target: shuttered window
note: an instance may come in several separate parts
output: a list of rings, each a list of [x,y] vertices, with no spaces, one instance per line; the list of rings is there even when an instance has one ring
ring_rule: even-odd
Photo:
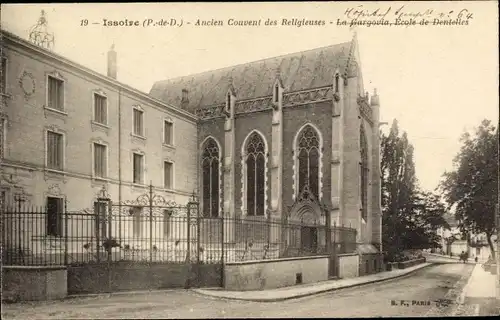
[[[172,189],[172,183],[173,169],[173,165],[171,162],[165,161],[164,164],[164,188],[168,189]]]
[[[143,166],[143,162],[144,156],[140,154],[134,153],[133,156],[133,183],[142,184],[143,182],[143,170],[144,170]]]
[[[172,140],[173,134],[173,124],[171,121],[165,120],[164,123],[164,144],[171,145],[173,144],[173,138]]]
[[[62,111],[64,110],[64,84],[62,80],[49,76],[48,77],[48,104],[49,108],[50,108]]]
[[[142,111],[138,109],[134,109],[133,112],[133,132],[135,135],[142,136],[144,135],[143,118],[143,111]]]
[[[47,133],[47,167],[50,169],[63,170],[63,135],[61,134],[49,131]]]
[[[106,145],[98,144],[99,143],[94,143],[94,175],[97,177],[101,177],[103,178],[107,176],[107,149]]]
[[[6,93],[7,74],[7,60],[5,57],[1,57],[1,84],[0,88],[1,92],[0,93]]]
[[[98,123],[106,125],[107,123],[107,98],[103,96],[98,94],[94,94],[94,121]]]

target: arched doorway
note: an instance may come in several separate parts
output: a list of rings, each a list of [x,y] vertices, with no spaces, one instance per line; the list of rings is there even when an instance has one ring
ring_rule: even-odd
[[[294,231],[295,236],[297,237],[295,242],[298,250],[304,255],[320,253],[321,248],[325,246],[324,239],[325,226],[322,222],[322,209],[316,198],[309,190],[308,186],[306,185],[290,210],[289,219],[289,224]]]

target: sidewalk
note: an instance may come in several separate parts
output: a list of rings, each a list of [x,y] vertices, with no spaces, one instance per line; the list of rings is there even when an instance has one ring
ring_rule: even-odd
[[[251,301],[260,302],[273,302],[280,301],[308,296],[327,292],[357,286],[383,281],[405,276],[413,272],[431,265],[433,263],[424,263],[405,269],[396,269],[392,271],[387,271],[375,274],[353,278],[326,281],[302,285],[268,290],[250,291],[229,291],[218,289],[193,289],[193,291],[203,295],[226,299]]]
[[[496,294],[496,276],[484,270],[482,264],[477,264],[474,269],[460,297],[460,303],[467,305],[475,305],[474,311],[474,315],[478,316],[481,315],[496,315],[500,314],[500,300],[497,299]]]
[[[424,256],[426,255],[432,257],[441,258],[446,259],[459,261],[459,257],[455,256],[444,255],[435,253],[425,253]],[[476,264],[476,262],[472,258],[468,258],[466,262],[464,263],[472,264]],[[478,261],[477,263],[480,263],[485,261]]]

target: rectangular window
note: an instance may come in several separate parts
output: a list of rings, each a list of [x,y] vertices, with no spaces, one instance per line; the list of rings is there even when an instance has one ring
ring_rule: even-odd
[[[63,227],[62,223],[63,211],[63,199],[55,197],[47,197],[47,210],[46,229],[47,235],[52,236],[62,236],[62,231]]]
[[[2,190],[1,192],[0,190],[0,209],[1,207],[3,211],[1,212],[5,212],[6,210],[7,205],[6,201],[7,201],[6,195],[6,191]],[[3,229],[2,232],[4,231]]]
[[[138,109],[134,109],[133,112],[133,132],[135,135],[142,136],[144,135],[143,120],[143,111],[142,111]]]
[[[0,93],[6,93],[7,74],[7,60],[5,57],[1,57],[1,80]]]
[[[142,223],[141,219],[142,207],[134,207],[132,208],[131,209],[131,214],[133,217],[133,233],[134,237],[138,237],[142,236]]]
[[[94,93],[94,121],[101,124],[106,125],[107,123],[107,98],[104,96]]]
[[[143,164],[144,156],[140,154],[134,153],[133,156],[133,183],[140,184],[144,183],[143,182],[143,169],[144,171]]]
[[[94,148],[94,175],[97,177],[105,178],[107,175],[107,146],[101,144],[95,143],[93,144]]]
[[[165,120],[164,123],[164,144],[171,145],[173,145],[173,124],[171,121]]]
[[[172,189],[172,185],[173,169],[173,164],[167,161],[165,161],[164,164],[164,188],[167,189]]]
[[[7,123],[6,119],[2,118],[0,118],[0,159],[3,159],[4,157],[5,148]]]
[[[54,109],[62,111],[64,110],[64,82],[61,80],[51,76],[48,76],[48,107]]]
[[[101,239],[105,238],[107,233],[107,227],[106,218],[108,215],[108,209],[106,204],[107,203],[95,201],[94,204],[95,229],[95,233],[99,235]]]
[[[172,233],[171,231],[172,227],[172,219],[173,211],[171,210],[164,210],[164,220],[163,227],[164,235],[165,237],[169,237]]]
[[[46,153],[47,161],[47,167],[50,169],[63,170],[63,155],[64,157],[63,150],[63,135],[61,134],[50,131],[47,131],[47,155]]]

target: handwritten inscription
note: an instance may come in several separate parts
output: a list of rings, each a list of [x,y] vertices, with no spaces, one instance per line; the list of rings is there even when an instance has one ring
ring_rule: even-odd
[[[474,17],[473,13],[465,8],[458,10],[439,11],[434,9],[426,9],[422,11],[413,11],[409,9],[404,5],[396,7],[390,6],[385,8],[367,9],[362,5],[359,6],[346,9],[343,17],[337,19],[336,24],[340,26],[347,26],[351,27],[358,26],[377,26],[381,25],[386,26],[458,26],[468,25]]]

